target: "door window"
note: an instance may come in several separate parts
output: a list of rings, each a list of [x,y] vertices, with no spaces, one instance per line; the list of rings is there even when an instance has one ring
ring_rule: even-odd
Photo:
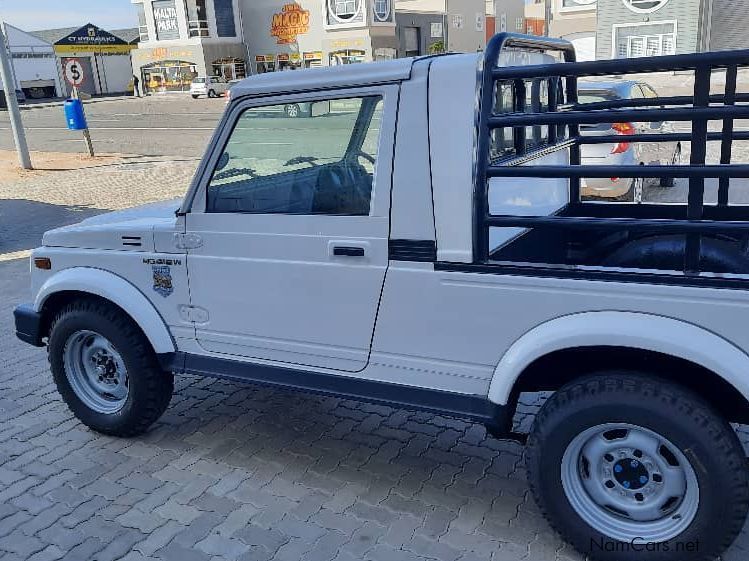
[[[207,191],[207,212],[224,212],[280,214],[369,215],[380,134],[382,96],[280,104],[249,108],[241,114],[212,174]]]

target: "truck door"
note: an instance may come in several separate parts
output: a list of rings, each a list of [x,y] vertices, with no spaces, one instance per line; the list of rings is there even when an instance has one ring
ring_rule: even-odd
[[[186,232],[196,247],[189,249],[187,258],[192,306],[197,310],[196,341],[208,353],[357,372],[366,366],[382,287],[388,263],[389,204],[396,107],[398,86],[387,85],[353,90],[251,100],[232,109],[203,174],[202,183],[186,219]],[[287,108],[312,103],[310,112],[291,111]]]

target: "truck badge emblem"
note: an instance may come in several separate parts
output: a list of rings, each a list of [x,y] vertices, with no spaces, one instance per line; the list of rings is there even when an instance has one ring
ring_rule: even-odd
[[[172,281],[171,270],[169,266],[152,266],[153,272],[153,282],[154,280],[153,290],[165,298],[173,293],[173,285]]]

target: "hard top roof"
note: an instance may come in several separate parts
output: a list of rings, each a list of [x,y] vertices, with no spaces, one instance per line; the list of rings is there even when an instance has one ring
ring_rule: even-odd
[[[414,58],[405,58],[379,62],[353,64],[314,68],[290,71],[272,72],[251,76],[237,83],[232,89],[232,97],[253,96],[350,86],[357,86],[401,81],[410,78]]]

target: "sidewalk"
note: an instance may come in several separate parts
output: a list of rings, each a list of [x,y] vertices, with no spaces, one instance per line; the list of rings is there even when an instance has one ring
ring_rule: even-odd
[[[146,435],[131,439],[110,438],[88,430],[73,417],[55,390],[44,351],[17,341],[11,320],[13,306],[30,298],[28,251],[39,244],[43,231],[109,211],[183,195],[199,161],[122,155],[93,160],[37,152],[36,161],[49,163],[49,168],[0,177],[0,503],[0,558],[4,561],[68,560],[73,561],[234,561],[584,561],[584,557],[572,550],[549,528],[530,497],[520,444],[491,438],[482,426],[441,416],[192,376],[177,376],[174,396],[166,413]],[[540,394],[525,394],[515,422],[526,428],[541,405]],[[745,530],[722,561],[739,561],[749,558],[749,533]]]

